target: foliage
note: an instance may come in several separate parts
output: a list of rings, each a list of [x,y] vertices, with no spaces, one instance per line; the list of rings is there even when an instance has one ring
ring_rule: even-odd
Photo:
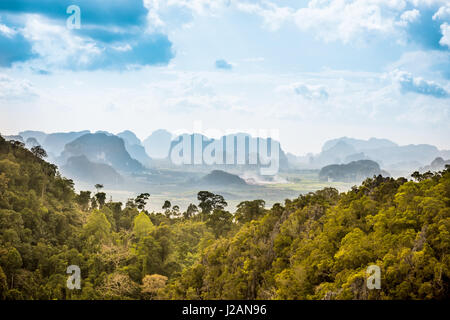
[[[333,188],[327,188],[266,208],[263,199],[239,203],[235,214],[226,211],[227,203],[222,196],[206,191],[198,192],[199,205],[191,204],[184,213],[168,200],[163,212],[147,212],[144,207],[151,195],[143,193],[129,200],[124,207],[120,202],[106,202],[106,193],[100,191],[104,185],[98,185],[94,197],[88,190],[75,193],[73,182],[61,176],[56,167],[43,159],[42,153],[25,149],[23,143],[9,142],[0,137],[0,299],[444,299],[449,297],[450,257],[450,168],[440,173],[413,174],[416,181],[378,176],[364,181],[361,185],[341,194]],[[381,268],[381,290],[368,290],[365,284],[366,270],[372,264]],[[66,285],[67,277],[66,270],[70,264],[81,268],[82,290],[69,290]]]
[[[154,226],[147,214],[144,213],[144,212],[140,212],[134,219],[133,230],[137,238],[139,239],[143,238],[148,235],[153,231],[154,227]]]
[[[151,299],[157,296],[159,292],[165,288],[168,278],[164,276],[156,274],[152,275],[147,275],[143,278],[142,282],[143,282],[141,290],[143,294],[147,294],[150,299]]]
[[[336,190],[329,188],[305,195],[293,200],[286,200],[284,206],[277,204],[260,218],[244,223],[237,233],[227,238],[221,238],[205,249],[198,261],[167,286],[166,295],[174,299],[445,299],[449,297],[450,259],[450,169],[423,177],[417,183],[403,178],[395,179],[378,176],[364,181],[360,187],[355,187],[347,193],[339,194]],[[368,290],[366,286],[366,270],[369,265],[378,265],[381,270],[381,290]],[[245,202],[240,204],[235,218],[242,223],[256,211],[260,203]]]

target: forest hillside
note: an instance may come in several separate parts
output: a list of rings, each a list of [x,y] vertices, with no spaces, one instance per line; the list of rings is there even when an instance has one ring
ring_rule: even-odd
[[[59,175],[57,167],[45,161],[46,152],[38,146],[28,151],[21,142],[7,141],[0,137],[0,299],[444,299],[449,297],[450,257],[450,167],[439,173],[413,173],[414,181],[376,176],[344,193],[328,188],[277,204],[268,210],[263,199],[241,202],[234,213],[227,211],[227,202],[222,196],[206,191],[198,192],[198,204],[192,204],[183,212],[168,200],[158,213],[144,210],[152,196],[144,191],[124,204],[115,201],[102,191],[103,185],[96,185],[97,192],[85,191],[75,194],[73,182]],[[381,290],[368,290],[366,286],[366,268],[375,264],[381,269]],[[67,288],[67,267],[75,264],[81,268],[81,290]]]

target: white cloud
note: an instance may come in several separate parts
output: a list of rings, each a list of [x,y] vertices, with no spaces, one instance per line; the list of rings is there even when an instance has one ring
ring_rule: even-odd
[[[404,28],[419,19],[421,8],[427,9],[442,6],[435,14],[435,19],[439,18],[443,19],[448,13],[448,5],[446,0],[315,0],[309,0],[305,7],[295,8],[291,6],[281,6],[276,1],[262,0],[252,1],[226,0],[145,0],[146,6],[149,10],[149,21],[152,26],[157,27],[166,26],[167,20],[173,19],[174,9],[190,13],[189,21],[183,21],[182,25],[191,23],[190,19],[196,15],[201,16],[210,15],[215,16],[221,14],[225,9],[236,10],[261,17],[263,21],[263,26],[272,31],[277,31],[284,23],[293,23],[303,32],[313,32],[316,37],[327,42],[338,41],[348,43],[356,41],[363,42],[376,35],[396,38],[401,42],[405,42],[405,35]]]
[[[417,7],[419,6],[428,7],[435,6],[444,5],[449,1],[447,0],[408,0],[406,1]]]
[[[18,32],[9,27],[0,23],[0,33],[4,34],[6,36],[11,38],[12,37]]]
[[[28,80],[24,79],[14,79],[5,74],[0,74],[0,100],[26,100],[30,98],[38,96],[37,92],[33,86]]]
[[[400,20],[399,25],[405,26],[409,23],[415,22],[420,16],[420,11],[416,9],[412,9],[414,10],[409,10],[402,13],[400,17]]]
[[[338,40],[347,43],[355,39],[362,39],[368,34],[387,34],[396,33],[396,14],[402,11],[405,5],[404,1],[373,1],[369,0],[341,1],[324,1],[314,0],[309,2],[308,7],[299,9],[295,15],[295,20],[298,27],[303,30],[312,30],[322,39],[326,41],[334,41]]]
[[[173,112],[189,113],[193,110],[229,110],[241,104],[239,97],[227,94],[217,93],[211,81],[212,74],[201,75],[193,73],[176,72],[172,74],[175,78],[168,80],[162,80],[154,81],[146,85],[146,91],[149,96],[146,100],[158,101],[158,104],[163,105],[168,111]]]
[[[256,57],[252,58],[248,58],[242,60],[245,62],[261,62],[265,61],[265,58],[263,57]]]
[[[424,79],[420,77],[414,77],[411,73],[403,71],[398,70],[394,70],[390,74],[395,83],[399,85],[401,92],[405,93],[412,92],[418,94],[430,96],[437,98],[448,98],[450,94],[444,87],[433,81],[429,81]]]
[[[132,47],[128,44],[124,44],[126,45],[118,46],[112,46],[112,50],[113,49],[117,51],[124,52],[132,50]]]
[[[420,125],[424,123],[429,124],[433,126],[438,126],[442,124],[442,119],[448,119],[450,115],[450,110],[448,106],[444,100],[431,104],[422,96],[420,98],[408,101],[408,105],[409,109],[408,112],[404,112],[396,115],[396,120],[404,123],[408,123],[414,125]]]
[[[40,68],[45,67],[82,68],[87,67],[92,63],[92,59],[99,56],[102,51],[97,47],[95,42],[76,36],[63,26],[55,24],[48,20],[38,15],[27,15],[23,35],[32,42],[32,47],[34,52],[38,53],[40,57],[38,63]]]
[[[450,50],[422,50],[420,51],[416,51],[404,52],[398,60],[386,66],[385,70],[406,70],[415,75],[419,75],[426,79],[433,79],[436,81],[444,83],[446,81],[450,78]]]
[[[222,10],[230,6],[231,0],[144,0],[144,6],[148,9],[147,21],[151,31],[158,30],[169,29],[176,27],[186,28],[190,26],[190,22],[194,14],[195,15],[201,16],[216,15]]]
[[[446,23],[445,23],[440,26],[442,35],[442,38],[441,38],[439,43],[443,46],[446,46],[450,48],[450,25]]]
[[[262,6],[258,4],[243,3],[237,2],[236,4],[236,8],[241,11],[249,13],[258,15],[262,17],[264,21],[264,25],[270,30],[274,31],[280,28],[281,24],[285,22],[293,17],[294,10],[288,7],[280,7],[270,2],[264,2],[264,5]]]
[[[278,92],[282,92],[293,93],[302,97],[309,100],[328,100],[329,94],[325,86],[319,85],[315,85],[307,84],[302,82],[298,82],[287,86],[280,86],[275,90]]]
[[[447,5],[440,7],[437,12],[433,15],[433,20],[439,20],[450,19],[450,4],[447,4]]]
[[[144,0],[144,5],[147,9],[148,10],[147,19],[148,24],[151,30],[151,31],[156,30],[165,26],[164,22],[161,18],[159,12],[161,7],[160,2],[159,0]]]
[[[419,8],[442,3],[442,1],[416,1],[394,0],[339,0],[335,1],[317,0],[310,0],[305,8],[294,9],[289,7],[280,7],[271,2],[266,1],[262,3],[236,3],[236,9],[261,16],[270,30],[277,30],[283,23],[294,22],[301,31],[312,32],[319,38],[327,42],[340,41],[347,43],[354,41],[364,41],[369,37],[376,35],[393,36],[399,38],[404,36],[402,29],[420,17],[420,11],[416,8],[404,11],[408,2]]]
[[[232,0],[168,0],[167,2],[169,6],[175,5],[180,7],[184,7],[189,9],[195,13],[200,15],[213,14],[219,10],[229,6]]]

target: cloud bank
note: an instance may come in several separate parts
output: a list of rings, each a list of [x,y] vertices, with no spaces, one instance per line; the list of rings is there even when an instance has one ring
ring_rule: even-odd
[[[107,2],[98,0],[79,0],[74,3],[80,7],[81,13],[81,29],[70,29],[66,27],[66,21],[70,15],[66,13],[67,7],[74,1],[54,0],[36,1],[28,0],[0,1],[0,44],[2,48],[0,55],[0,66],[10,67],[15,63],[34,61],[42,67],[78,70],[115,69],[125,69],[130,67],[154,65],[166,65],[175,57],[171,42],[166,34],[149,30],[147,20],[148,11],[142,0],[116,0]]]
[[[393,79],[399,84],[401,92],[404,93],[412,92],[417,94],[426,95],[441,99],[442,98],[448,98],[450,95],[448,91],[445,88],[433,81],[428,81],[420,77],[415,77],[410,73],[403,71],[396,70],[392,72]]]

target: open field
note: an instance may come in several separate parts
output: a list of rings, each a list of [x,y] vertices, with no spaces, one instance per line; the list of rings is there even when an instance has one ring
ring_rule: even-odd
[[[228,203],[228,209],[233,212],[237,204],[243,201],[249,200],[262,199],[266,200],[266,207],[270,207],[275,203],[298,197],[299,195],[329,187],[335,188],[341,192],[348,190],[357,183],[329,182],[319,181],[317,171],[300,171],[280,173],[279,177],[282,182],[267,183],[263,185],[231,186],[211,185],[206,186],[197,184],[191,181],[194,179],[203,176],[205,172],[186,172],[175,170],[165,170],[159,175],[155,175],[153,180],[151,176],[146,179],[128,179],[132,181],[127,181],[127,189],[116,188],[112,189],[106,185],[104,191],[108,196],[108,201],[111,196],[113,201],[120,201],[125,203],[128,198],[133,198],[140,193],[147,192],[151,194],[147,209],[153,211],[160,211],[165,200],[169,200],[174,205],[179,205],[182,211],[191,203],[197,204],[197,194],[199,191],[206,190],[223,196]],[[77,191],[82,190],[87,190],[96,191],[93,185],[81,182],[76,182],[75,186]]]

